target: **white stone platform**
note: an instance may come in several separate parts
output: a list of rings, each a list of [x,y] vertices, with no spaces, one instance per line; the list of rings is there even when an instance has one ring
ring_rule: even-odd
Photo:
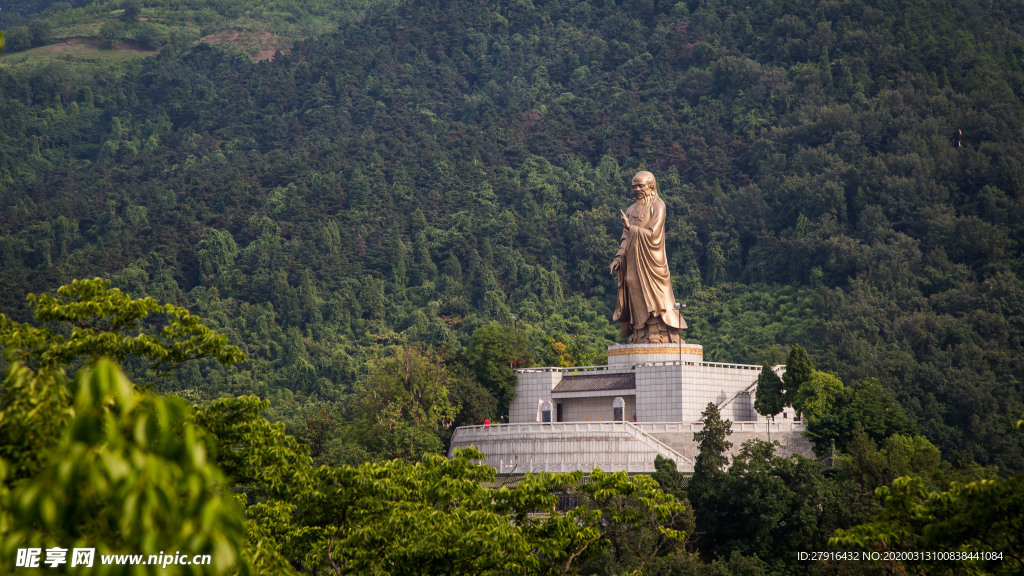
[[[757,439],[781,442],[779,453],[813,456],[811,443],[803,436],[804,429],[790,407],[771,421],[757,414],[753,408],[757,380],[763,367],[758,365],[704,362],[702,346],[686,342],[675,344],[627,344],[608,347],[608,365],[564,368],[546,367],[517,370],[517,395],[510,405],[509,424],[459,427],[452,438],[452,449],[473,445],[484,451],[487,463],[503,474],[544,471],[589,471],[595,467],[609,471],[652,472],[656,455],[674,459],[680,471],[691,472],[697,448],[692,435],[702,428],[701,416],[710,402],[718,407],[722,419],[732,420],[731,454],[736,454],[745,440]],[[781,376],[786,367],[777,365],[771,369]]]
[[[692,471],[694,462],[629,422],[570,422],[572,423],[513,424],[459,427],[451,443],[451,450],[476,445],[486,456],[486,463],[502,474],[515,474],[529,472],[563,472],[580,471],[589,472],[595,467],[607,471],[654,472],[654,459],[658,455],[675,460],[678,469]]]
[[[486,455],[486,463],[502,474],[519,474],[527,472],[589,472],[596,467],[606,471],[621,471],[647,473],[654,472],[654,459],[659,455],[672,459],[680,472],[691,473],[698,449],[692,435],[703,428],[701,423],[690,424],[667,422],[635,424],[627,422],[568,422],[570,423],[513,424],[459,427],[451,443],[451,449],[475,446]],[[778,441],[781,445],[776,452],[782,456],[797,454],[813,457],[812,444],[803,437],[804,426],[799,423],[749,423],[732,423],[733,432],[728,439],[733,445],[727,453],[730,458],[739,452],[743,442],[754,439]]]

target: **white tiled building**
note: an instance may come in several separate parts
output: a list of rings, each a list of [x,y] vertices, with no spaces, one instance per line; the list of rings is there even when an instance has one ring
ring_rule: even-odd
[[[507,425],[473,426],[458,428],[452,442],[452,448],[474,445],[483,450],[488,462],[500,472],[591,470],[595,465],[605,470],[652,471],[656,454],[675,459],[679,470],[691,471],[697,447],[691,436],[701,428],[701,414],[710,402],[719,407],[722,418],[733,421],[732,454],[748,439],[757,438],[781,442],[778,453],[811,455],[811,445],[802,435],[803,428],[790,407],[770,421],[755,412],[753,406],[757,379],[762,366],[704,362],[701,345],[683,344],[627,344],[608,347],[608,366],[561,368],[536,368],[517,370],[518,384]],[[776,365],[773,369],[780,376],[786,367]]]

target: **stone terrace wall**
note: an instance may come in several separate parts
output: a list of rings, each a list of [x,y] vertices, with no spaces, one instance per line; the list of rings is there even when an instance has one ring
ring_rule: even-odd
[[[545,424],[516,424],[460,427],[452,441],[452,449],[475,446],[486,455],[486,463],[502,473],[590,471],[595,466],[607,471],[654,472],[653,461],[658,454],[675,459],[679,471],[690,472],[699,448],[692,435],[701,429],[701,424],[655,423],[570,422]],[[738,452],[743,442],[754,439],[778,441],[783,445],[776,452],[784,457],[794,453],[813,458],[812,444],[802,436],[803,425],[789,423],[774,423],[769,431],[766,423],[733,423],[734,432],[728,437],[733,446],[729,453],[730,458]]]
[[[727,454],[732,459],[739,451],[745,441],[756,440],[780,442],[781,446],[776,448],[776,455],[789,456],[795,454],[813,458],[813,444],[802,434],[805,429],[803,425],[790,422],[768,424],[764,422],[732,422],[732,433],[726,439],[733,444]],[[687,458],[694,459],[699,451],[699,446],[693,439],[693,434],[703,429],[701,424],[650,423],[638,423],[637,427],[666,444]]]
[[[692,472],[692,462],[675,456],[669,448],[625,422],[574,422],[541,424],[510,424],[490,426],[471,426],[458,428],[451,444],[451,450],[474,446],[485,454],[487,464],[503,474],[516,474],[528,472],[551,472],[590,471],[596,467],[606,471],[653,472],[655,457],[659,454],[676,460],[678,469]]]

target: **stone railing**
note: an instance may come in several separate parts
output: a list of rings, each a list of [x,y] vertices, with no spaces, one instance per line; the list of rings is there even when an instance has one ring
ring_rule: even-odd
[[[644,422],[581,421],[573,422],[494,424],[462,426],[456,429],[455,438],[462,436],[483,437],[505,436],[516,433],[537,434],[567,432],[607,432],[624,431],[624,424],[646,434],[674,432],[699,432],[704,428],[701,422],[690,423],[668,422]],[[786,421],[782,422],[733,422],[730,427],[733,432],[758,432],[762,431],[783,432],[802,432],[807,428],[803,422]]]
[[[741,422],[732,421],[731,426],[731,432],[762,432],[766,431],[777,432],[803,432],[806,428],[805,423],[792,421],[778,422],[757,422],[753,421]],[[644,423],[633,423],[639,429],[649,434],[662,433],[692,433],[701,431],[704,424],[700,422],[692,423],[656,422]]]
[[[598,372],[605,371],[618,372],[629,371],[637,366],[691,366],[748,370],[760,372],[763,366],[732,363],[725,363],[698,361],[683,361],[674,360],[666,361],[640,362],[627,367],[601,365],[595,366],[567,367],[539,367],[514,369],[515,373],[534,373],[557,372],[565,373],[586,372]]]
[[[607,372],[605,371],[618,372],[629,371],[629,369],[624,369],[620,367],[610,367],[606,365],[600,365],[596,366],[568,367],[540,367],[515,369],[514,373],[542,373],[559,372],[563,373],[588,372]]]
[[[662,361],[638,363],[637,366],[686,366],[707,367],[746,370],[761,371],[762,366],[730,363],[723,363],[699,361]]]
[[[624,422],[627,431],[643,443],[651,448],[663,456],[671,458],[676,461],[678,469],[693,469],[694,462],[663,442],[652,436],[635,424],[628,422]]]

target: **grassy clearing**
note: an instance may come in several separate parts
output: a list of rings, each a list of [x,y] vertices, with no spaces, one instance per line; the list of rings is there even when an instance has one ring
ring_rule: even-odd
[[[98,1],[79,8],[59,10],[37,15],[34,20],[44,20],[47,28],[46,45],[23,49],[28,46],[29,23],[19,26],[17,48],[0,55],[0,67],[42,66],[55,61],[96,64],[116,67],[125,62],[157,54],[160,47],[175,44],[204,42],[232,47],[256,60],[270,60],[277,51],[287,52],[296,40],[332,33],[344,23],[359,20],[367,8],[375,4],[391,3],[395,0],[342,0],[328,4],[320,0],[239,0],[233,4],[214,5],[202,0],[168,0],[139,8],[136,16],[126,18],[122,0]],[[38,45],[39,40],[36,36],[31,42]]]
[[[134,59],[156,55],[160,51],[143,49],[127,45],[123,45],[106,48],[98,40],[90,38],[72,38],[51,45],[29,49],[25,51],[0,55],[0,67],[44,66],[56,62],[69,62],[79,64],[112,65],[120,64]]]

